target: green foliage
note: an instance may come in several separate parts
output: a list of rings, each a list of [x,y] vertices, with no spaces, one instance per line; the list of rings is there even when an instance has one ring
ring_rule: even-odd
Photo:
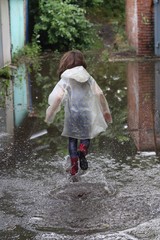
[[[37,44],[33,43],[34,44],[29,44],[24,46],[22,49],[18,50],[18,52],[14,53],[13,60],[12,58],[13,63],[20,61],[23,57],[27,60],[32,61],[30,60],[34,60],[36,56],[39,56],[40,52],[40,48]]]
[[[109,58],[109,53],[107,49],[106,49],[102,51],[101,58],[102,62],[107,63]]]
[[[91,43],[91,29],[92,25],[90,23],[85,17],[85,10],[75,5],[68,3],[69,1],[50,0],[46,1],[44,0],[40,0],[40,15],[35,25],[34,30],[35,35],[40,37],[40,41],[42,45],[49,45],[53,48],[62,51],[74,48],[78,48],[80,49],[88,47]]]
[[[125,12],[125,0],[111,0],[113,1],[104,0],[104,4],[103,4],[106,9],[109,18],[114,18],[119,19],[119,20],[124,22]]]
[[[5,67],[1,69],[0,70],[0,79],[10,79],[10,70],[8,66],[6,67]]]
[[[66,0],[65,2],[73,4],[77,4],[79,6],[83,8],[90,7],[92,7],[100,5],[103,3],[103,0]]]
[[[7,93],[8,88],[10,84],[10,79],[9,78],[7,79],[8,78],[3,79],[0,75],[0,107],[4,107],[5,103],[5,97]]]
[[[126,39],[124,35],[125,15],[125,0],[114,0],[112,1],[104,0],[40,0],[36,1],[30,0],[29,3],[30,15],[30,19],[32,23],[30,23],[30,36],[34,31],[34,39],[39,39],[40,44],[44,49],[47,48],[55,50],[56,49],[60,51],[65,51],[76,48],[82,49],[91,48],[104,48],[100,46],[100,39],[98,39],[98,34],[100,30],[101,24],[111,23],[114,27],[114,31],[117,36],[119,45],[120,38],[122,43]]]
[[[103,0],[103,3],[98,6],[94,6],[91,8],[87,8],[86,10],[89,15],[89,19],[93,20],[92,21],[92,22],[97,23],[97,22],[105,24],[106,22],[110,22],[111,23],[116,21],[119,22],[120,25],[125,23],[125,0],[112,0],[114,1]]]
[[[11,70],[9,66],[7,66],[1,69],[0,70],[0,107],[2,107],[2,109],[5,105],[5,98],[6,94],[8,97],[9,95],[10,94],[8,90],[11,82]]]
[[[18,66],[25,63],[28,70],[31,72],[31,67],[36,73],[40,68],[40,63],[39,58],[41,51],[41,47],[37,44],[34,42],[31,44],[25,45],[24,47],[14,54],[12,61],[12,63],[18,65]]]

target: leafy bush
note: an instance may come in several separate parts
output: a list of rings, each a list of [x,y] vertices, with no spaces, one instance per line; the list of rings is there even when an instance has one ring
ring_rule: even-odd
[[[125,16],[125,0],[114,0],[110,1],[106,0],[102,0],[104,1],[103,6],[106,8],[107,12],[108,16],[109,14],[109,18],[115,18],[122,22],[124,22]]]
[[[79,5],[79,6],[84,8],[88,7],[92,7],[97,6],[103,3],[103,0],[66,0],[67,3],[75,4]]]
[[[10,70],[8,66],[6,67],[5,67],[1,69],[0,70],[0,80],[3,79],[10,79]]]
[[[32,44],[28,44],[26,45],[21,49],[20,49],[15,53],[14,54],[12,60],[12,64],[19,66],[25,63],[26,66],[28,71],[30,72],[34,71],[37,72],[40,68],[40,62],[39,57],[41,53],[41,48],[38,44],[33,41]]]
[[[8,88],[10,84],[11,72],[9,67],[8,66],[1,69],[0,70],[0,109],[1,107],[4,108],[5,104],[5,97],[7,93]]]
[[[51,48],[58,49],[61,51],[67,50],[73,48],[77,48],[81,49],[89,46],[91,42],[91,25],[89,21],[85,17],[85,10],[75,5],[66,2],[70,1],[49,0],[45,1],[46,0],[40,0],[39,6],[40,10],[40,15],[35,25],[34,30],[35,35],[39,37],[42,46],[50,45]]]

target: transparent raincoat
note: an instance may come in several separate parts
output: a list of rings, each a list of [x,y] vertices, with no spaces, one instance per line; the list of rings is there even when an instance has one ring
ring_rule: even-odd
[[[100,133],[106,130],[107,126],[104,116],[106,113],[110,114],[109,107],[107,101],[104,96],[102,91],[96,82],[90,74],[82,66],[78,66],[67,70],[62,73],[61,78],[49,96],[48,100],[49,106],[46,112],[46,123],[52,123],[56,114],[60,109],[63,104],[65,112],[64,126],[62,136],[70,137],[78,139],[91,139]]]

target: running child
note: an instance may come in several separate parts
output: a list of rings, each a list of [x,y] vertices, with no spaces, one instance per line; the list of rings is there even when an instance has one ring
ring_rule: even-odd
[[[63,105],[65,110],[64,125],[62,135],[68,138],[68,147],[70,158],[71,163],[70,174],[75,175],[78,171],[78,159],[80,164],[80,168],[83,170],[88,170],[88,163],[86,157],[90,144],[90,140],[92,139],[102,132],[104,132],[108,126],[107,123],[112,123],[112,118],[107,101],[102,91],[92,76],[86,70],[87,66],[83,54],[78,50],[73,50],[65,53],[61,58],[58,71],[59,75],[59,81],[56,85],[53,90],[50,94],[48,99],[49,107],[47,108],[45,121],[48,123],[52,123],[54,119],[57,112],[60,111],[61,106]]]

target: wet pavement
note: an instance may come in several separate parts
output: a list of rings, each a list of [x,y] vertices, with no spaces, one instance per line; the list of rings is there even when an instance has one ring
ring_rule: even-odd
[[[30,239],[39,240],[55,239],[60,240],[87,240],[91,239],[99,240],[103,239],[112,240],[160,240],[160,191],[159,124],[159,108],[157,86],[159,81],[155,74],[157,70],[154,63],[112,63],[103,66],[97,74],[98,81],[106,95],[112,110],[114,122],[105,133],[100,135],[91,142],[90,152],[87,157],[90,168],[86,171],[80,170],[74,182],[65,170],[68,166],[67,139],[60,136],[63,123],[59,117],[51,127],[46,126],[43,120],[44,116],[41,112],[46,102],[42,104],[47,95],[48,89],[40,94],[34,84],[33,101],[38,110],[36,117],[31,115],[7,142],[7,133],[2,129],[0,135],[1,144],[0,159],[0,239],[5,240],[15,239],[26,240]],[[148,66],[153,66],[149,76]],[[152,118],[148,117],[152,114]]]

